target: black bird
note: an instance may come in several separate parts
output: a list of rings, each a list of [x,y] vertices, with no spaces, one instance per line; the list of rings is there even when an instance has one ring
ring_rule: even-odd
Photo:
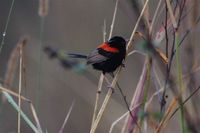
[[[75,54],[73,53],[69,54],[70,57],[75,58],[83,58],[87,60],[87,64],[89,65],[90,64],[92,65],[94,69],[99,70],[103,72],[103,74],[107,73],[111,73],[115,71],[122,63],[125,58],[126,54],[126,43],[125,39],[119,36],[115,36],[113,37],[107,41],[98,46],[95,50],[88,55]]]

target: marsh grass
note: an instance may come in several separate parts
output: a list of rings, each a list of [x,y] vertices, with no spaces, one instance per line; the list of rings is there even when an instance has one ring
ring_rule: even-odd
[[[192,87],[185,82],[195,74],[200,71],[200,64],[194,55],[190,54],[194,59],[190,66],[191,68],[188,74],[183,72],[183,66],[185,65],[182,60],[182,45],[199,23],[200,19],[198,12],[197,0],[193,2],[186,0],[182,0],[178,2],[170,2],[170,0],[159,0],[157,4],[154,13],[150,14],[151,7],[148,0],[138,2],[137,8],[139,14],[135,24],[129,26],[133,28],[127,46],[127,59],[131,55],[137,53],[146,58],[143,63],[143,67],[137,86],[133,86],[135,89],[131,99],[131,103],[126,112],[117,118],[110,127],[109,133],[112,133],[116,124],[123,120],[119,132],[124,133],[146,133],[150,130],[155,133],[164,132],[168,125],[172,123],[171,119],[176,117],[176,113],[180,111],[180,115],[179,124],[175,124],[179,126],[182,133],[199,131],[198,123],[199,117],[193,118],[189,112],[193,109],[194,110],[199,109],[196,104],[191,104],[190,109],[186,104],[199,91],[200,87],[192,88],[193,91],[187,91]],[[32,101],[22,95],[23,69],[23,59],[24,46],[27,42],[27,38],[21,38],[12,52],[11,52],[4,83],[0,88],[5,98],[18,113],[18,133],[21,133],[21,117],[25,120],[26,124],[36,133],[40,133],[44,132],[37,114],[36,111],[37,110],[39,114],[39,101],[41,93],[40,89],[42,70],[41,71],[43,42],[44,32],[44,22],[45,18],[48,14],[49,5],[48,0],[40,0],[39,3],[38,14],[40,17],[41,22],[39,27],[40,31],[39,65],[38,72],[38,81],[36,109],[33,104]],[[94,110],[92,116],[90,133],[96,133],[100,125],[103,117],[111,99],[113,94],[113,89],[115,89],[122,70],[122,65],[117,70],[108,90],[107,94],[103,98],[100,94],[102,93],[104,78],[109,85],[110,81],[102,74],[100,75],[96,93],[94,103]],[[116,0],[115,6],[108,39],[112,37],[115,24],[120,1]],[[19,59],[19,80],[18,93],[17,93],[10,89],[15,75],[18,62]],[[4,46],[6,33],[10,19],[11,12],[14,5],[14,0],[13,0],[11,6],[4,30],[0,48],[0,53]],[[68,121],[72,112],[73,114],[74,101],[69,109],[69,110],[59,131],[59,133],[65,133],[64,129]],[[134,38],[139,35],[141,41],[147,45],[143,47],[145,52],[142,52],[135,49],[135,45]],[[34,120],[34,122],[22,111],[23,109],[21,105],[24,100],[30,107]],[[103,41],[106,41],[107,30],[106,25],[107,20],[104,20],[103,25]],[[154,100],[158,101],[160,109],[156,112],[151,112],[151,110],[154,106]],[[182,24],[185,21],[189,21],[189,28],[185,30]],[[172,94],[172,98],[167,101],[166,99],[166,95],[170,90]],[[144,24],[144,31],[137,31],[142,23]],[[156,24],[158,21],[162,21],[162,26],[158,28]],[[13,97],[13,96],[18,98],[18,106]],[[153,82],[156,89],[152,91],[152,84]],[[161,14],[165,14],[165,19],[161,18]],[[100,107],[100,100],[104,100]],[[190,17],[188,15],[192,16],[192,19],[185,19]],[[189,92],[188,97],[184,94]],[[186,10],[186,8],[191,8],[191,10]],[[195,84],[199,84],[197,80]],[[158,95],[159,99],[155,99]],[[153,116],[153,114],[157,114],[157,116]],[[162,51],[164,47],[165,52]],[[126,103],[126,97],[124,99]],[[154,93],[149,93],[151,91]]]

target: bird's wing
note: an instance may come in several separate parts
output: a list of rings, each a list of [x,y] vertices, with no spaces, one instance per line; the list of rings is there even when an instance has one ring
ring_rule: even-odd
[[[87,60],[87,64],[93,64],[98,63],[104,61],[108,59],[108,57],[104,56],[100,54],[99,54],[98,50],[94,50],[91,54],[88,55]]]

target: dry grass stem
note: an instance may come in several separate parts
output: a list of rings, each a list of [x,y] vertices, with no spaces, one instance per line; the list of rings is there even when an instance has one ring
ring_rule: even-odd
[[[5,88],[1,86],[0,85],[0,90],[8,93],[18,98],[19,98],[19,94],[10,90]],[[22,96],[20,96],[21,99],[27,102],[30,102],[30,100]]]
[[[42,129],[38,118],[37,114],[33,105],[31,101],[30,103],[30,107],[34,118],[37,125],[38,131],[38,133],[42,133]]]
[[[174,16],[172,7],[169,0],[166,0],[167,6],[171,20],[174,28],[176,29],[178,25],[176,21],[175,16]]]
[[[31,101],[31,100],[28,99],[20,95],[20,96],[19,98],[19,94],[12,91],[1,86],[0,85],[0,90],[4,92],[6,92],[18,98],[19,99],[20,97],[20,99],[25,101],[29,103],[31,108],[31,110],[33,114],[33,116],[35,120],[38,127],[38,133],[42,133],[42,130],[40,125],[39,120],[37,116],[37,114],[33,105]],[[20,116],[22,111],[22,110],[18,110],[20,111]]]
[[[102,29],[103,33],[103,42],[107,41],[106,40],[106,34],[107,36],[106,27],[106,20],[104,20],[103,31]]]
[[[100,121],[100,119],[101,119],[106,107],[107,107],[107,105],[113,92],[112,88],[113,90],[115,86],[120,72],[121,71],[121,67],[119,67],[113,80],[111,86],[108,91],[101,107],[98,114],[96,119],[90,131],[90,133],[94,133],[95,132],[98,125]]]
[[[158,95],[159,93],[163,92],[164,88],[165,87],[162,88],[157,91],[149,98],[148,102],[145,103],[145,110],[147,110],[147,109],[152,102],[154,97]]]
[[[17,64],[17,60],[19,56],[17,55],[19,54],[18,49],[19,45],[21,45],[21,43],[18,43],[16,47],[15,47],[11,53],[10,58],[9,58],[6,72],[5,76],[4,85],[6,88],[11,86],[11,84],[12,84],[15,73],[16,68]]]
[[[104,74],[102,73],[100,76],[99,83],[98,84],[98,88],[96,93],[96,97],[94,110],[92,122],[91,128],[92,127],[96,118],[97,111],[98,107],[98,103],[100,95],[102,88],[104,78]]]
[[[104,78],[104,74],[102,73],[100,76],[100,77],[97,90],[96,94],[96,98],[95,102],[93,115],[91,127],[91,129],[93,125],[96,118],[98,106],[98,102],[100,97],[100,95],[102,88]],[[103,33],[103,42],[107,41],[106,40],[106,22],[104,19]],[[111,31],[110,32],[111,34]]]
[[[149,34],[151,35],[154,24],[158,14],[160,6],[161,6],[162,0],[159,0],[159,2],[156,8],[152,21],[150,25]]]
[[[144,17],[144,19],[146,23],[145,23],[147,28],[151,27],[150,26],[150,21],[149,23],[150,18],[150,14],[149,11],[150,13],[149,2],[146,7],[143,15]],[[140,1],[141,5],[144,5],[144,1],[147,1],[145,0],[140,0],[139,3]]]
[[[127,45],[127,51],[130,49],[133,39],[139,24],[145,10],[148,4],[149,0],[146,0],[142,10],[138,19],[137,20],[137,21],[133,30],[131,36]]]
[[[177,98],[173,98],[173,99],[168,108],[163,118],[159,124],[159,125],[154,133],[160,133],[164,127],[163,127],[166,121],[176,106],[177,106],[178,102]]]
[[[142,52],[137,50],[132,50],[134,51],[129,52],[127,56],[129,56],[133,54],[138,53],[144,56],[146,55],[146,54]]]
[[[100,110],[95,121],[94,120],[94,124],[92,125],[92,129],[91,127],[90,133],[95,133],[97,127],[104,112],[110,98],[112,94],[112,89],[109,89],[107,94],[102,105]]]
[[[20,96],[21,98],[22,84],[22,74],[23,70],[22,69],[23,65],[22,67],[23,63],[23,55],[22,57],[23,53],[23,47],[21,44],[19,51],[19,57],[20,61],[19,66],[19,86],[18,95],[19,99],[18,97],[18,102],[19,110],[20,110],[21,110],[21,99]],[[21,116],[19,111],[18,114],[18,133],[20,133],[21,129]]]
[[[109,40],[112,36],[113,30],[116,17],[118,6],[118,4],[119,0],[116,0],[116,3],[114,12],[112,22],[110,27],[111,29],[110,28]]]
[[[27,116],[19,107],[10,94],[4,91],[3,92],[4,96],[6,97],[8,101],[16,111],[20,112],[20,114],[25,121],[29,126],[29,128],[30,126],[32,130],[36,133],[38,133],[38,131],[36,127]]]
[[[6,72],[5,77],[4,83],[4,87],[7,88],[11,87],[12,83],[13,83],[13,79],[15,75],[15,71],[17,66],[17,61],[19,57],[19,53],[20,47],[24,47],[27,43],[28,41],[28,37],[22,37],[18,42],[16,45],[17,46],[13,49],[9,58]]]
[[[47,16],[48,12],[49,4],[49,0],[39,0],[39,6],[38,13],[40,17],[44,17]]]
[[[62,126],[59,132],[59,133],[63,133],[64,129],[65,126],[68,120],[70,115],[75,103],[75,100],[74,100],[71,105],[69,110],[66,116]]]
[[[110,128],[109,133],[112,133],[112,131],[114,127],[117,123],[131,113],[128,111],[125,113],[112,123],[111,127]],[[141,104],[139,104],[134,107],[129,110],[133,111],[138,108]]]

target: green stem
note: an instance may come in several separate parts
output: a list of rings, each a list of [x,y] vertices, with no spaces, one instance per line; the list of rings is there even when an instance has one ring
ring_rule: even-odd
[[[147,69],[147,77],[145,83],[145,88],[144,93],[143,104],[142,109],[144,112],[145,114],[147,110],[146,111],[145,105],[147,101],[148,93],[150,88],[151,82],[150,83],[151,79],[150,80],[151,76],[150,78],[151,74],[150,76],[151,72],[151,65],[152,67],[151,60],[153,60],[149,57],[146,58],[148,58]],[[144,122],[145,121],[146,121],[145,117],[141,117],[143,118],[140,118],[140,125],[141,127]]]
[[[39,39],[40,39],[39,48],[39,57],[38,72],[38,88],[36,96],[36,109],[39,110],[40,97],[41,93],[41,80],[42,66],[42,52],[44,33],[44,25],[45,19],[46,18],[42,17],[40,19],[40,31],[39,36],[40,34]]]
[[[15,109],[18,113],[19,111],[21,116],[24,120],[35,133],[38,133],[38,129],[37,128],[33,123],[28,117],[19,107],[12,97],[13,96],[9,96],[11,95],[6,92],[3,92],[3,94],[11,105],[12,105],[14,109]]]
[[[151,59],[149,56],[148,59],[149,60],[147,66],[147,79],[145,83],[145,85],[144,98],[143,103],[146,103],[148,94],[148,90],[149,90],[151,83],[150,85],[150,80],[151,66]]]
[[[178,85],[180,89],[180,94],[182,94],[183,88],[182,73],[182,68],[180,60],[180,50],[178,44],[179,46],[179,36],[177,31],[176,30],[175,37],[175,41],[176,51],[177,49],[176,54],[176,65],[177,69],[178,81]],[[181,107],[180,110],[181,111],[180,114],[180,119],[181,131],[182,133],[186,133],[185,127],[184,116],[184,108],[181,102],[182,102],[181,98],[182,99],[181,95],[180,95],[179,99],[180,97],[179,103]]]

